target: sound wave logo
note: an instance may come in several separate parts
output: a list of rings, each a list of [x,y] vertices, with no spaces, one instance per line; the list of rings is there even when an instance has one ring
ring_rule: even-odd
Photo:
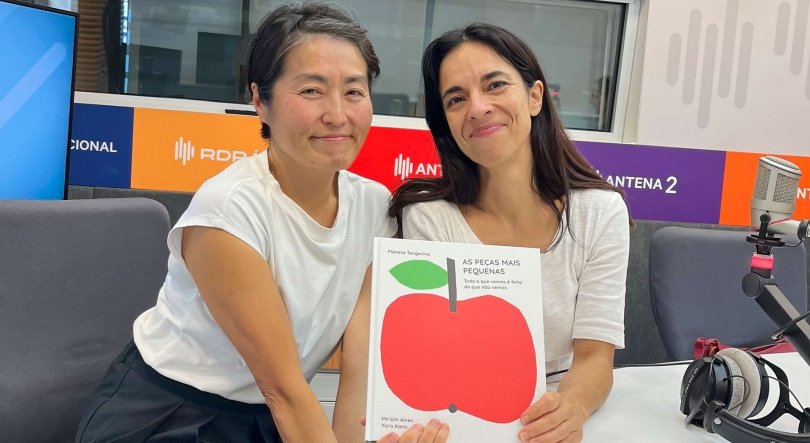
[[[183,137],[180,137],[178,141],[175,142],[175,160],[182,160],[182,164],[185,165],[190,159],[195,157],[195,148],[190,140],[184,142]]]
[[[698,74],[698,59],[702,29],[702,12],[698,9],[692,10],[689,21],[683,70],[681,70],[683,37],[677,33],[670,35],[666,80],[670,86],[675,86],[682,80],[682,102],[687,105],[691,105],[695,99],[698,75],[700,75],[700,87],[698,95],[698,106],[697,125],[701,128],[705,128],[709,125],[718,48],[718,43],[722,44],[720,52],[719,75],[717,86],[717,93],[720,98],[730,97],[732,77],[735,77],[734,104],[739,110],[746,107],[755,28],[753,23],[745,22],[741,27],[739,46],[737,40],[739,0],[727,0],[725,21],[722,33],[722,42],[719,42],[719,27],[713,23],[706,27],[703,52],[702,71]],[[795,20],[790,70],[795,75],[800,74],[802,70],[810,0],[797,0],[797,13]],[[783,55],[786,51],[791,7],[789,2],[783,1],[778,7],[774,49],[777,55]],[[805,95],[810,100],[810,69],[808,69],[808,79]],[[736,73],[734,69],[735,48],[737,57]],[[682,71],[683,77],[679,78]]]
[[[802,72],[805,50],[806,39],[808,28],[808,18],[810,15],[810,0],[798,0],[793,30],[793,37],[791,50],[790,69],[791,74],[798,75]],[[776,34],[774,44],[774,52],[778,55],[783,55],[787,52],[788,32],[791,13],[791,6],[789,2],[783,1],[779,6],[777,12]],[[809,65],[807,73],[807,79],[805,93],[805,98],[810,99],[810,67]],[[808,63],[810,66],[810,60],[809,58]]]
[[[394,176],[399,176],[403,180],[413,173],[413,164],[411,162],[409,157],[403,159],[403,155],[401,153],[398,158],[395,159],[394,172]]]

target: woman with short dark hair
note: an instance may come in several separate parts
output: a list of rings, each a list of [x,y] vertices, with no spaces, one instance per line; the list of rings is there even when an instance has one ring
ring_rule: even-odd
[[[279,7],[264,20],[252,42],[248,58],[248,83],[269,149],[252,157],[239,160],[203,184],[169,235],[168,275],[155,304],[134,322],[134,340],[111,365],[79,427],[77,442],[213,442],[362,443],[361,417],[365,412],[368,358],[370,266],[374,236],[392,236],[396,227],[385,213],[390,194],[382,185],[345,171],[357,155],[370,129],[372,114],[370,91],[372,81],[379,73],[379,62],[364,29],[338,10],[321,3]],[[343,348],[340,380],[332,427],[308,383],[341,343]],[[408,443],[443,443],[447,440],[448,426],[434,423],[426,427],[417,424],[400,437],[391,433],[381,441]]]

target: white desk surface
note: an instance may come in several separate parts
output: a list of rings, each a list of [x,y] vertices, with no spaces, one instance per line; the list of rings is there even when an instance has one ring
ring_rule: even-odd
[[[639,442],[650,443],[727,442],[717,434],[710,434],[700,427],[684,424],[685,416],[680,413],[680,388],[683,375],[687,368],[685,364],[674,366],[636,367],[615,369],[613,389],[604,405],[592,415],[585,425],[583,443],[622,443]],[[810,407],[810,368],[797,353],[765,355],[766,359],[783,369],[787,374],[790,387],[805,407]],[[317,375],[311,384],[331,421],[339,374],[323,372]],[[783,416],[771,428],[792,433],[797,431],[798,421],[790,416]],[[778,396],[778,383],[771,380],[769,401],[760,415],[764,415],[772,410]],[[556,384],[549,384],[549,389],[556,389]],[[799,406],[792,400],[794,406]]]
[[[685,417],[680,411],[680,385],[688,365],[622,368],[614,370],[614,384],[611,393],[603,406],[592,415],[585,425],[583,443],[600,443],[653,442],[659,443],[704,442],[727,442],[721,436],[706,432],[703,428],[684,424]],[[797,353],[766,355],[762,357],[786,371],[790,387],[805,407],[810,407],[810,368]],[[790,416],[782,416],[771,428],[792,433],[797,432],[798,420]],[[771,380],[771,396],[760,416],[772,410],[778,396],[778,383]],[[792,400],[794,406],[799,406]]]

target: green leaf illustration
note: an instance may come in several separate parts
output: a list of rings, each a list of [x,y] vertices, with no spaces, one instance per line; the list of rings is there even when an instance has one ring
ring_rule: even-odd
[[[424,290],[435,289],[447,285],[448,281],[448,275],[446,270],[439,266],[427,260],[409,260],[401,263],[392,268],[390,272],[397,281],[408,288],[416,290]]]

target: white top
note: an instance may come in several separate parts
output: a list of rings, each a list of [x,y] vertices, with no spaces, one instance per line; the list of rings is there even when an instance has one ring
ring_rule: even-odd
[[[352,315],[367,268],[371,261],[374,236],[391,237],[396,231],[396,222],[386,214],[390,193],[383,185],[345,171],[338,173],[339,209],[333,228],[322,227],[280,190],[279,182],[270,174],[266,151],[240,160],[203,184],[167,238],[170,251],[167,277],[159,293],[156,306],[143,313],[134,323],[134,340],[146,363],[166,377],[235,401],[260,404],[265,401],[243,359],[210,314],[181,255],[182,228],[188,226],[205,226],[219,228],[235,236],[259,252],[271,268],[290,320],[299,353],[301,370],[309,382],[333,353]]]
[[[624,347],[624,313],[626,278],[629,254],[629,222],[627,207],[619,194],[612,190],[572,190],[570,200],[570,222],[569,229],[556,247],[542,254],[541,265],[546,371],[549,373],[569,368],[573,357],[573,339],[590,339],[610,343],[620,349]],[[403,238],[481,244],[456,205],[443,200],[408,205],[403,212]]]

